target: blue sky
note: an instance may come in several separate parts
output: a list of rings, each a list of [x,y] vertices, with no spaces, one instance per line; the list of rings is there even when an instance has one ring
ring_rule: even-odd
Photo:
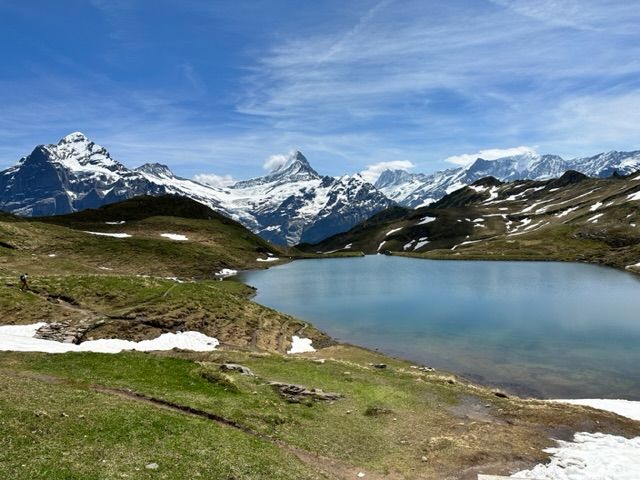
[[[460,164],[484,150],[488,157],[528,149],[574,157],[609,150],[640,150],[640,7],[632,1],[558,0],[452,0],[312,1],[258,0],[252,1],[138,0],[0,0],[0,168],[7,168],[39,143],[51,143],[77,129],[110,150],[113,157],[132,167],[151,160],[166,163],[179,175],[214,174],[238,179],[263,174],[266,160],[294,149],[302,150],[319,172],[334,175],[365,170],[376,172],[385,164],[411,167],[413,171],[430,172]]]

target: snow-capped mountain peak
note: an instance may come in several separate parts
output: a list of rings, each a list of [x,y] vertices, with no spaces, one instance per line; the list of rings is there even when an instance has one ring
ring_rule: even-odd
[[[27,216],[38,216],[62,214],[115,202],[139,195],[157,195],[172,194],[190,197],[239,221],[253,231],[274,242],[294,244],[303,241],[318,241],[327,236],[346,230],[393,203],[359,176],[345,176],[338,179],[319,175],[301,152],[295,151],[285,157],[278,167],[265,176],[241,182],[226,188],[209,186],[174,175],[167,166],[157,163],[147,163],[135,169],[129,169],[111,158],[107,150],[93,142],[79,131],[68,135],[55,144],[38,146],[15,166],[0,173],[0,209]]]
[[[297,182],[302,182],[321,179],[321,177],[312,167],[304,155],[300,151],[295,151],[290,153],[282,164],[265,176],[238,182],[232,187],[236,189],[243,189],[266,184],[279,184]]]
[[[173,173],[168,166],[163,164],[157,163],[146,163],[134,170],[158,177],[169,178],[173,178],[175,177]]]
[[[49,160],[60,164],[69,169],[77,172],[81,171],[103,173],[103,169],[112,172],[124,169],[123,165],[112,159],[108,151],[103,147],[90,140],[81,132],[74,132],[62,138],[57,144],[51,144],[43,147],[48,153]]]

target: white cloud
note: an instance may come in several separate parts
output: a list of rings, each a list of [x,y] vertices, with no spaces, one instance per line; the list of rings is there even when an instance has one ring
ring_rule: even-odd
[[[393,170],[408,170],[414,167],[414,165],[411,161],[405,160],[397,160],[393,161],[384,161],[368,165],[366,169],[359,173],[368,182],[374,184],[383,171],[388,169]]]
[[[194,176],[194,180],[197,182],[219,188],[225,187],[236,183],[236,180],[230,175],[219,175],[208,173],[198,174]]]
[[[637,149],[640,137],[640,93],[633,92],[623,94],[603,96],[582,96],[569,99],[561,103],[551,112],[547,124],[547,135],[561,141],[569,146],[570,151],[577,151],[589,152],[595,149]]]
[[[283,166],[289,159],[293,155],[293,151],[287,155],[283,154],[274,154],[269,156],[265,161],[263,165],[264,169],[270,172],[274,171]]]
[[[455,164],[464,166],[470,164],[478,158],[481,158],[485,160],[493,160],[505,157],[526,154],[528,153],[533,154],[537,154],[536,149],[528,146],[521,146],[517,147],[502,149],[489,149],[481,150],[475,153],[469,153],[447,157],[446,161]]]

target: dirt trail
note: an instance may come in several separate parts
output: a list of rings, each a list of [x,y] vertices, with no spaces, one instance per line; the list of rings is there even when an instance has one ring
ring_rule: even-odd
[[[98,392],[116,396],[152,405],[156,407],[205,419],[227,427],[234,428],[260,439],[271,443],[296,456],[299,460],[333,479],[350,479],[357,478],[360,472],[365,473],[367,479],[380,480],[403,480],[404,477],[395,474],[383,475],[371,472],[345,463],[338,460],[322,456],[299,448],[283,441],[261,433],[243,424],[219,415],[189,406],[126,389],[113,388],[96,385],[92,389]]]

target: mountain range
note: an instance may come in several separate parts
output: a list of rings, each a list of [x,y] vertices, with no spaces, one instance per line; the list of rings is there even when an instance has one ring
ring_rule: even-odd
[[[40,145],[15,165],[0,173],[0,210],[24,216],[45,216],[65,214],[120,201],[137,196],[171,194],[189,197],[232,218],[269,241],[280,244],[316,243],[335,234],[346,231],[375,214],[395,205],[416,209],[439,200],[446,195],[487,176],[506,181],[523,179],[544,180],[561,176],[566,170],[575,170],[592,177],[608,177],[615,172],[624,175],[640,169],[640,151],[604,153],[591,157],[566,160],[556,155],[541,155],[530,153],[493,160],[477,159],[467,166],[445,170],[428,175],[397,170],[384,170],[373,186],[357,174],[338,177],[324,176],[315,171],[301,152],[292,152],[283,164],[265,176],[241,181],[226,187],[212,186],[177,176],[165,165],[150,162],[132,170],[112,158],[108,151],[78,131],[61,139],[57,144]]]
[[[57,144],[39,145],[16,165],[0,173],[0,210],[24,216],[42,216],[59,215],[116,202],[137,196],[174,194],[192,198],[238,221],[267,240],[280,244],[295,244],[301,242],[315,242],[349,228],[394,203],[358,175],[335,177],[322,176],[315,171],[301,152],[293,152],[279,168],[262,177],[239,182],[229,187],[217,187],[200,183],[174,175],[167,166],[156,163],[148,163],[132,170],[112,158],[105,148],[96,144],[78,131],[61,139]]]
[[[555,260],[600,263],[632,271],[640,271],[640,209],[640,174],[612,175],[606,178],[592,178],[575,171],[568,171],[558,178],[546,180],[520,180],[502,182],[493,177],[486,177],[446,195],[438,201],[417,209],[394,207],[378,214],[348,231],[328,238],[316,245],[300,245],[301,249],[317,253],[360,252],[367,254],[381,253],[442,259]]]
[[[534,180],[546,180],[559,177],[566,171],[573,170],[595,178],[605,178],[614,174],[627,175],[640,169],[640,151],[624,152],[613,151],[588,157],[566,160],[557,155],[540,155],[534,152],[529,152],[518,155],[504,157],[494,160],[477,159],[468,165],[462,167],[440,171],[430,175],[410,173],[402,170],[384,170],[375,184],[376,188],[385,194],[388,198],[405,207],[416,208],[428,205],[450,193],[485,177],[491,176],[506,182],[525,179]]]

